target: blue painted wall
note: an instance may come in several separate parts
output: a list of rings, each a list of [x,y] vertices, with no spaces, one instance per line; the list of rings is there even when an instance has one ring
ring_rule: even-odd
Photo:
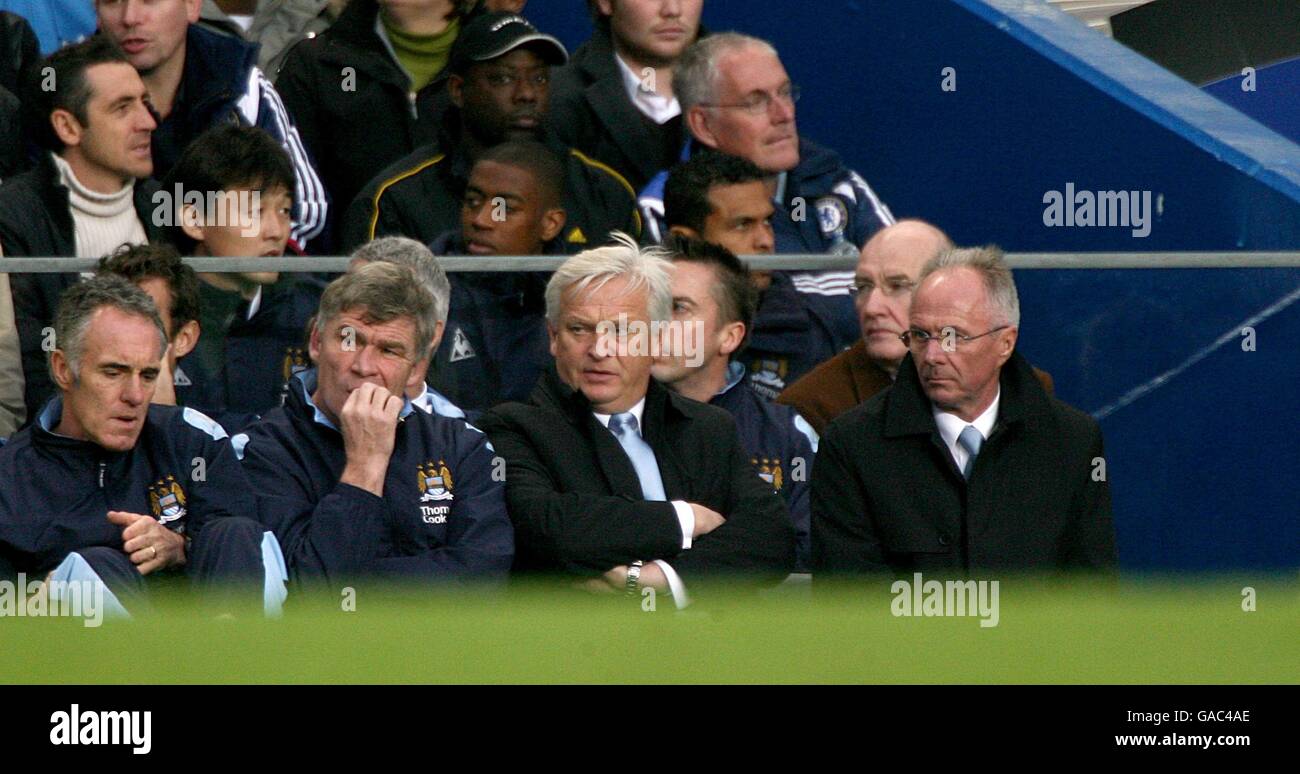
[[[1012,251],[1136,251],[1300,249],[1300,147],[1128,50],[1036,0],[801,0],[706,0],[705,22],[711,29],[736,29],[771,39],[804,93],[797,112],[803,134],[837,149],[869,180],[898,216],[921,216],[943,227],[960,243],[995,242]],[[1291,302],[1255,325],[1255,352],[1241,350],[1240,326],[1300,287],[1300,271],[1290,270],[1018,271],[1023,316],[1021,350],[1056,377],[1059,397],[1103,417],[1123,565],[1139,570],[1300,567],[1300,417],[1295,404],[1300,385],[1300,309]],[[1136,239],[1129,228],[1045,227],[1043,196],[1069,183],[1078,189],[1150,191],[1157,208],[1149,237]],[[533,1],[526,10],[535,23],[575,46],[590,33],[583,0]],[[1110,406],[1154,382],[1160,385],[1112,414]],[[944,67],[956,71],[956,92],[941,90]],[[1162,382],[1162,376],[1190,361],[1195,363]]]
[[[1300,100],[1295,98],[1300,92],[1300,57],[1256,68],[1252,82],[1240,73],[1203,86],[1204,90],[1227,104],[1293,141],[1300,142]]]

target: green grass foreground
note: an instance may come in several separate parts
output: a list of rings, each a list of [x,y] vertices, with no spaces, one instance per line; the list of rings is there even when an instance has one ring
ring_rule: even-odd
[[[682,613],[660,598],[656,612],[643,612],[637,598],[587,595],[548,585],[515,586],[505,595],[416,595],[359,591],[354,612],[344,612],[339,603],[300,603],[280,620],[216,620],[180,601],[167,599],[166,610],[150,618],[86,628],[76,619],[0,618],[0,683],[135,683],[144,678],[165,683],[1277,683],[1300,683],[1300,585],[1288,577],[1267,581],[1219,578],[1124,581],[1111,590],[1044,584],[1001,585],[998,626],[982,629],[976,617],[895,617],[888,580],[847,588],[784,589],[762,598],[716,590]],[[1256,612],[1242,610],[1242,586],[1256,588]]]

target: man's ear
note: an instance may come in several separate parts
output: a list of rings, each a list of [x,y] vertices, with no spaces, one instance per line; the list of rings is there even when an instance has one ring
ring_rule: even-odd
[[[607,17],[613,14],[612,0],[596,0],[596,5],[600,14]]]
[[[1003,331],[999,337],[999,367],[1005,364],[1010,358],[1014,350],[1018,337],[1018,328],[1013,327]]]
[[[310,328],[308,347],[308,353],[312,362],[318,364],[321,351],[321,339],[319,327],[314,321]]]
[[[187,0],[187,19],[190,24],[194,24],[197,23],[200,17],[201,8],[203,0]]]
[[[446,330],[446,321],[440,321],[436,324],[429,350],[428,359],[431,361],[438,348]]]
[[[747,328],[743,322],[736,321],[725,325],[719,332],[719,352],[724,355],[729,356],[739,349],[744,340]]]
[[[182,206],[180,213],[180,226],[184,234],[192,240],[200,244],[204,242],[204,227],[199,209],[192,205],[187,204]]]
[[[686,116],[686,124],[691,134],[701,143],[711,148],[718,147],[717,137],[709,125],[707,108],[697,105],[689,110]]]
[[[201,333],[201,326],[198,320],[191,320],[184,325],[175,333],[171,346],[172,353],[177,361],[191,352],[196,345]]]
[[[79,146],[84,133],[84,128],[74,115],[69,111],[62,109],[56,109],[50,114],[49,119],[52,129],[60,141],[66,146]]]
[[[557,354],[557,330],[548,320],[546,325],[548,334],[549,344],[549,353],[554,358]]]
[[[458,74],[451,74],[448,79],[447,84],[447,91],[450,102],[457,108],[463,108],[463,91],[464,77]]]
[[[70,364],[63,351],[59,349],[55,349],[50,356],[50,366],[53,378],[57,386],[62,390],[69,390],[75,381]]]
[[[434,351],[432,348],[427,355],[414,363],[404,387],[404,392],[408,398],[415,397],[422,391],[422,386],[426,380],[427,374]]]
[[[542,217],[541,241],[544,243],[552,240],[561,232],[567,220],[567,214],[565,210],[561,208],[553,208],[547,210]]]
[[[701,239],[699,232],[687,226],[681,225],[674,225],[669,228],[669,233],[693,239]]]

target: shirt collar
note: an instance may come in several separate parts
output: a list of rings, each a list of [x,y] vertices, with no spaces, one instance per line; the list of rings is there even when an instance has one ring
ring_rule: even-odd
[[[313,420],[317,423],[330,428],[338,432],[342,432],[314,402],[312,395],[316,390],[318,373],[317,368],[311,368],[298,373],[294,377],[298,384],[306,403],[313,411]],[[403,396],[403,407],[399,414],[399,419],[405,419],[414,408],[412,401]]]
[[[631,69],[621,57],[615,53],[614,57],[621,75],[624,88],[630,101],[639,111],[660,125],[681,114],[680,105],[676,97],[666,97],[655,92],[642,89],[641,77]]]
[[[626,412],[620,413],[632,413],[636,419],[639,434],[644,435],[644,431],[642,419],[645,403],[645,396]],[[604,426],[608,428],[612,415],[593,412],[597,420]]]
[[[785,194],[788,178],[788,172],[782,172],[777,175],[775,191],[773,198],[774,204],[779,208],[783,206],[785,201]]]
[[[973,426],[978,430],[985,440],[989,438],[997,419],[1000,402],[1000,384],[998,391],[988,408],[972,422],[968,423],[956,415],[941,410],[932,404],[932,412],[942,438],[949,447],[955,446],[960,433],[968,424]]]
[[[410,401],[410,404],[419,408],[427,413],[436,414],[441,416],[465,419],[467,414],[450,400],[440,393],[428,387],[427,382],[421,394]]]
[[[38,424],[44,430],[53,434],[61,417],[62,407],[62,401],[61,396],[55,396],[44,408],[38,418]]]
[[[726,381],[722,389],[718,391],[717,395],[722,395],[730,391],[743,381],[746,374],[746,368],[741,362],[733,360],[729,362],[726,374]]]

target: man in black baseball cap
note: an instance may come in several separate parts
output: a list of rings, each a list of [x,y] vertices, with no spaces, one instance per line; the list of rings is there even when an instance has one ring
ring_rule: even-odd
[[[540,32],[522,16],[511,13],[487,13],[476,18],[461,31],[451,52],[447,93],[449,102],[436,139],[384,170],[361,191],[345,216],[341,248],[348,250],[380,236],[401,235],[426,243],[459,226],[461,204],[469,172],[481,152],[507,140],[538,140],[550,147],[565,163],[563,203],[569,217],[560,238],[570,253],[604,243],[610,231],[621,230],[640,235],[640,220],[632,187],[617,172],[559,143],[546,128],[551,66],[565,63],[568,54],[556,38]],[[508,201],[500,216],[508,216]]]
[[[476,19],[462,31],[453,48],[449,65],[452,73],[464,73],[467,67],[476,62],[485,62],[507,54],[522,46],[527,46],[549,65],[560,66],[568,61],[567,51],[555,37],[540,32],[521,15],[509,13],[490,13]]]

